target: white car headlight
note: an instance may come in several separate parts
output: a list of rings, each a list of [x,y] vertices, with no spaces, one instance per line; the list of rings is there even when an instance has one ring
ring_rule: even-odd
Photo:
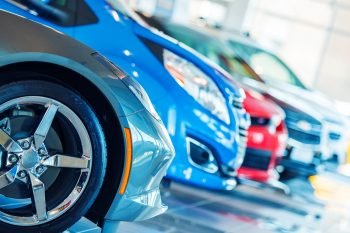
[[[312,124],[307,121],[303,120],[301,120],[297,122],[297,127],[302,130],[304,131],[308,131],[307,132],[311,130],[312,128]]]
[[[189,94],[199,103],[213,114],[223,121],[228,124],[230,123],[230,119],[227,106],[226,101],[224,97],[215,82],[203,72],[192,63],[167,50],[164,49],[163,55],[164,61],[164,65],[166,68],[181,87]]]

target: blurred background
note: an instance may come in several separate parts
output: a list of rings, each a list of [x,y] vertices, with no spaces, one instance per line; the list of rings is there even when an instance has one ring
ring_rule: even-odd
[[[295,72],[307,86],[321,91],[336,100],[337,106],[341,112],[350,116],[350,94],[348,90],[350,83],[348,76],[350,72],[350,60],[348,56],[350,52],[350,0],[295,0],[291,1],[279,0],[126,0],[131,7],[148,15],[161,17],[174,22],[196,27],[215,27],[227,31],[243,31],[248,33],[259,42],[279,55]]]

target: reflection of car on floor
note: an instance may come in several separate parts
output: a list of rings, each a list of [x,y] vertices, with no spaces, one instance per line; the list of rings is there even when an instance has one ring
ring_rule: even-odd
[[[244,92],[228,81],[226,77],[188,50],[177,44],[177,42],[152,31],[142,26],[143,22],[119,0],[93,0],[79,1],[79,5],[73,3],[77,1],[47,1],[36,4],[28,4],[24,1],[15,0],[7,2],[2,1],[0,7],[44,24],[68,34],[92,47],[106,56],[113,62],[135,77],[148,93],[157,111],[167,127],[169,133],[176,150],[176,156],[167,173],[167,178],[215,189],[231,189],[235,187],[237,169],[241,163],[245,145],[239,146],[239,111],[241,119],[246,117],[242,109],[238,109],[233,106],[242,106]],[[76,15],[82,15],[81,19],[73,20]],[[240,130],[245,133],[246,127]]]
[[[96,52],[64,35],[55,31],[6,12],[0,10],[0,196],[0,232],[12,233],[25,232],[31,233],[46,232],[54,233],[62,232],[85,215],[95,222],[106,220],[125,220],[146,219],[164,212],[166,208],[161,201],[159,185],[173,157],[174,151],[168,134],[143,89],[122,71]]]
[[[266,97],[248,88],[245,88],[247,98],[244,102],[244,107],[251,116],[251,126],[249,127],[248,134],[247,148],[244,161],[240,170],[239,168],[239,176],[246,178],[264,182],[268,182],[269,179],[274,180],[278,179],[278,174],[275,169],[285,150],[287,138],[287,132],[284,121],[285,116],[283,110]],[[177,25],[162,27],[162,24],[154,19],[145,17],[148,23],[158,27],[159,29],[164,31],[169,35],[187,44],[196,50],[220,65],[223,64],[219,61],[225,50],[220,47],[220,42],[215,39],[211,39],[208,35],[186,27]]]

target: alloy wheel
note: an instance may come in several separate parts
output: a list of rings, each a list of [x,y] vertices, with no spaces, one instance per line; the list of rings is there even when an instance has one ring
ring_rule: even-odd
[[[0,143],[1,147],[0,156],[0,219],[9,224],[20,226],[34,226],[51,221],[59,217],[69,210],[79,199],[87,185],[90,178],[92,163],[92,146],[88,132],[78,115],[67,106],[51,98],[38,96],[28,96],[17,98],[0,105]]]

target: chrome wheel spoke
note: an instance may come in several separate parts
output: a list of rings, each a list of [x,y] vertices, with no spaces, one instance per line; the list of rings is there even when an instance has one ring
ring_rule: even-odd
[[[37,221],[42,221],[47,219],[46,203],[45,190],[45,186],[43,182],[42,182],[36,177],[33,174],[29,173],[30,187],[31,187],[32,195],[32,201],[36,211]]]
[[[9,201],[13,199],[26,199],[25,203],[9,207],[12,211],[0,210],[0,219],[11,225],[25,227],[34,227],[54,221],[69,211],[82,196],[89,182],[92,169],[93,157],[93,151],[89,133],[81,118],[69,107],[55,99],[41,96],[23,96],[9,101],[0,105],[0,112],[4,117],[0,118],[0,190],[5,199]],[[55,190],[46,196],[46,190]],[[60,131],[53,129],[53,123]],[[31,203],[27,201],[31,198]]]
[[[52,167],[67,168],[73,168],[84,169],[88,168],[89,164],[89,160],[84,158],[79,158],[63,155],[55,155],[50,157],[43,162],[43,165]]]
[[[43,143],[45,141],[46,137],[54,119],[59,107],[57,104],[50,104],[43,117],[39,125],[34,134],[34,141],[35,149],[39,149],[39,148]]]
[[[17,153],[21,153],[23,151],[20,145],[15,141],[2,129],[0,129],[0,145],[8,152]]]
[[[7,172],[0,176],[0,189],[1,189],[13,183],[15,179],[15,176],[12,174],[15,174],[17,168],[15,167],[13,168]]]
[[[11,132],[11,126],[10,119],[7,117],[1,120],[0,121],[0,128],[4,130],[7,134],[10,134]]]

